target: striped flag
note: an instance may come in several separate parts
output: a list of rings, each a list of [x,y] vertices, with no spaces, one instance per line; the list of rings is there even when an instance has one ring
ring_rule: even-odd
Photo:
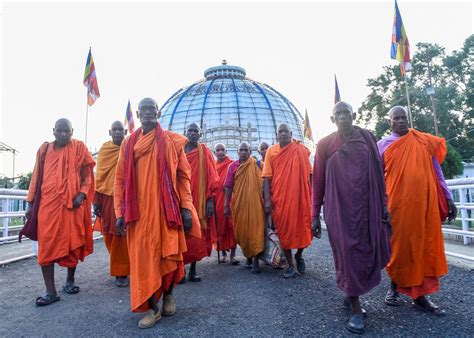
[[[410,49],[409,42],[407,36],[402,20],[400,12],[398,6],[397,1],[395,0],[395,10],[393,26],[392,32],[391,53],[391,58],[399,61],[402,75],[403,76],[405,75],[405,71],[411,70]]]
[[[134,123],[133,114],[130,103],[130,99],[128,102],[128,103],[125,116],[124,125],[129,127],[128,128],[129,134],[133,133],[135,131],[135,127]]]
[[[87,59],[84,75],[83,84],[87,87],[88,91],[87,98],[89,107],[90,105],[91,107],[94,103],[100,96],[96,74],[95,67],[91,52],[91,47],[89,53]]]
[[[314,141],[313,139],[312,130],[310,124],[309,117],[306,108],[305,112],[304,127],[304,137],[312,141]]]
[[[335,105],[336,103],[341,101],[340,93],[339,89],[336,75],[334,75],[335,81],[335,92],[334,101]]]

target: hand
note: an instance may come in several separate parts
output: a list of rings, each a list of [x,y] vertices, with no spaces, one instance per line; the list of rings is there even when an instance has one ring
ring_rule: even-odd
[[[208,218],[213,216],[214,214],[214,200],[212,197],[208,199],[206,203],[206,215]]]
[[[312,222],[311,229],[314,237],[319,238],[321,238],[321,222],[319,216],[315,217],[313,217]]]
[[[27,207],[25,211],[25,216],[27,220],[31,218],[32,208],[32,206],[33,204],[29,202],[27,203]]]
[[[448,222],[452,221],[453,220],[457,217],[457,208],[455,205],[453,200],[449,199],[447,200],[448,208]]]
[[[224,206],[224,214],[227,219],[229,219],[231,215],[231,212],[229,207],[226,203]]]
[[[388,210],[388,208],[385,204],[384,206],[384,212],[382,222],[385,223],[389,223],[391,219],[391,216]]]
[[[267,215],[271,214],[272,212],[272,203],[270,199],[269,200],[265,200],[264,205],[264,210]]]
[[[101,205],[95,204],[94,203],[93,208],[94,213],[97,217],[101,217]]]
[[[86,197],[86,196],[83,192],[79,192],[73,199],[73,208],[79,208],[82,204]]]
[[[126,224],[123,217],[120,217],[116,219],[116,229],[118,233],[118,234],[123,236],[126,235]]]
[[[189,209],[181,208],[180,210],[183,223],[183,227],[186,234],[187,233],[192,229],[192,215],[190,210]]]

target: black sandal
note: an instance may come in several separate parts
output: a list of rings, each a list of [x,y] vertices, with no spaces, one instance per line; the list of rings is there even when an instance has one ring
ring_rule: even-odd
[[[389,289],[385,297],[384,301],[386,305],[397,307],[401,306],[403,303],[403,301],[400,295],[400,293],[395,290]]]
[[[446,314],[445,310],[442,309],[436,305],[428,299],[426,299],[426,304],[424,305],[421,304],[415,300],[414,299],[413,306],[414,308],[418,310],[430,313],[437,316],[445,316]]]
[[[63,286],[63,291],[69,294],[76,294],[80,292],[80,287],[73,284],[67,284]]]
[[[36,304],[36,306],[46,306],[51,304],[60,300],[60,298],[61,297],[57,296],[54,297],[48,294],[46,294],[46,295],[38,297],[35,302]]]

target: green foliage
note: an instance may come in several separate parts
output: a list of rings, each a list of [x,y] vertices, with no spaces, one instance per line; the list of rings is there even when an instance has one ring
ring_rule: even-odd
[[[474,161],[474,82],[473,65],[474,34],[466,39],[462,48],[447,55],[444,48],[436,44],[424,43],[417,44],[417,51],[412,60],[412,69],[407,77],[413,120],[414,128],[424,132],[434,133],[434,122],[430,97],[426,94],[425,89],[428,84],[428,63],[431,67],[432,84],[436,91],[434,96],[437,114],[437,119],[440,136],[445,137],[452,149],[448,154],[447,160],[455,167],[448,169],[451,175],[456,175],[458,171],[458,156],[465,161]],[[376,78],[367,80],[371,92],[358,110],[359,115],[358,122],[373,130],[377,138],[381,138],[389,133],[388,114],[389,109],[396,105],[407,106],[405,84],[401,74],[399,65],[383,67],[383,73]]]
[[[450,179],[455,177],[461,175],[463,171],[463,165],[461,155],[457,152],[455,148],[449,144],[447,146],[447,154],[445,159],[442,165],[443,172],[446,179]]]
[[[12,183],[10,178],[5,177],[1,177],[0,180],[0,188],[10,189],[13,188],[13,183]]]
[[[28,173],[28,174],[20,176],[18,183],[18,189],[27,190],[29,189],[29,187],[32,175],[32,172]]]

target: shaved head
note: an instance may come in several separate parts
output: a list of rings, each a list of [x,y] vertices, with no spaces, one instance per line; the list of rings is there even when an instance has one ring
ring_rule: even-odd
[[[353,120],[355,120],[356,116],[351,105],[348,102],[340,101],[334,105],[332,114],[331,121],[337,125],[338,131],[347,136],[352,133],[352,128]]]
[[[263,141],[259,144],[258,151],[258,152],[262,158],[263,162],[265,159],[266,153],[269,147],[269,144],[267,142]]]
[[[394,113],[399,112],[403,114],[408,117],[408,113],[404,106],[395,106],[391,108],[389,112],[389,117],[391,120],[394,114]]]
[[[142,107],[148,106],[152,106],[156,107],[156,110],[158,110],[158,105],[156,101],[154,99],[147,97],[148,98],[143,98],[139,103],[138,108],[140,111]]]
[[[55,138],[55,146],[60,148],[66,146],[67,144],[70,140],[73,134],[73,131],[72,124],[69,120],[65,118],[60,118],[62,119],[57,120],[55,124],[55,126],[53,130],[53,134]]]
[[[289,127],[286,123],[282,123],[278,126],[277,131],[277,139],[281,147],[282,146],[283,147],[287,145],[291,142],[292,137],[292,133]]]
[[[251,154],[251,150],[250,146],[247,142],[243,142],[239,145],[238,152],[237,151],[239,159],[240,162],[244,162],[249,158]]]
[[[390,122],[391,131],[401,136],[405,135],[409,131],[408,126],[408,114],[405,108],[401,106],[396,106],[392,108],[391,108],[389,112]]]
[[[142,129],[144,134],[148,133],[150,131],[155,128],[158,122],[158,118],[159,118],[161,114],[159,110],[158,105],[154,99],[150,98],[144,98],[139,102],[137,116],[140,120]]]
[[[189,142],[195,145],[196,145],[199,140],[201,136],[201,129],[197,123],[190,123],[187,128],[186,133],[186,137],[188,138]]]
[[[225,159],[226,155],[227,152],[224,144],[220,143],[219,143],[214,146],[214,152],[218,162],[222,162]]]
[[[110,135],[114,144],[120,146],[122,142],[125,137],[127,131],[125,129],[123,123],[119,121],[116,121],[112,123],[111,128],[109,131],[109,135]]]

